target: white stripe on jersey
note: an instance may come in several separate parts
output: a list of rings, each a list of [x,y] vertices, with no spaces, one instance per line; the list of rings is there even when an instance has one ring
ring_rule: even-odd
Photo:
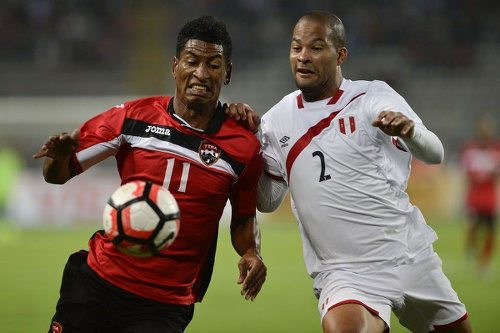
[[[186,158],[194,163],[202,165],[208,168],[213,168],[232,175],[233,177],[238,178],[237,174],[229,163],[220,158],[215,163],[208,166],[201,161],[199,153],[176,144],[153,137],[144,137],[128,135],[123,135],[126,142],[130,143],[132,147],[170,153]]]
[[[82,150],[76,154],[79,162],[83,170],[86,170],[95,164],[107,158],[116,154],[121,144],[125,142],[130,143],[131,147],[162,152],[165,152],[183,157],[195,163],[203,166],[207,168],[212,168],[227,173],[236,178],[238,177],[238,175],[229,163],[220,158],[213,164],[208,166],[202,162],[198,153],[189,149],[183,147],[170,142],[161,140],[153,137],[144,137],[129,135],[122,135],[110,141],[101,143],[100,143]]]
[[[83,171],[111,156],[115,155],[119,148],[121,143],[121,136],[107,142],[102,142],[82,150],[76,153],[77,158]]]

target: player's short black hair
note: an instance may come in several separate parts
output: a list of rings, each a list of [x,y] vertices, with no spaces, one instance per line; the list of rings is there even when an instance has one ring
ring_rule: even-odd
[[[195,39],[201,40],[208,43],[222,45],[223,49],[223,54],[228,65],[231,62],[232,46],[231,38],[227,30],[225,23],[210,16],[202,16],[198,18],[187,22],[181,29],[177,37],[176,56],[180,58],[180,54],[188,40]]]

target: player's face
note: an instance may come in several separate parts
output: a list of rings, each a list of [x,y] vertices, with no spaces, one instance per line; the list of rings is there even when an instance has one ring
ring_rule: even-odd
[[[298,22],[294,30],[291,45],[289,58],[293,75],[297,86],[302,92],[306,101],[313,101],[327,98],[333,96],[341,83],[342,77],[340,69],[340,65],[347,54],[347,50],[343,47],[336,49],[333,40],[330,36],[327,26],[321,22],[305,19]]]
[[[231,64],[227,65],[223,53],[223,49],[222,45],[214,44],[195,39],[190,39],[186,44],[179,57],[174,57],[172,74],[176,82],[176,96],[183,104],[192,109],[207,108],[213,108],[217,103],[223,83],[229,84],[231,69]]]

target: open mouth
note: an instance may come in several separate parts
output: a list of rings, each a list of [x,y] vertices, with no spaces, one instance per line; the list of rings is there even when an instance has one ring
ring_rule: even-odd
[[[209,88],[206,86],[198,84],[193,84],[188,87],[194,91],[199,92],[205,92],[209,91]]]
[[[297,71],[299,74],[308,75],[314,74],[314,71],[307,68],[297,68]]]

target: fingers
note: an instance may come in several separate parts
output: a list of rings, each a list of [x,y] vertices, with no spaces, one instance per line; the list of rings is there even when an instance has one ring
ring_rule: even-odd
[[[414,122],[407,117],[403,114],[399,112],[389,111],[383,111],[379,113],[376,119],[372,121],[372,125],[379,128],[388,135],[395,136],[399,136],[405,138],[410,138],[413,136]]]
[[[242,290],[241,294],[244,295],[246,300],[249,300],[254,301],[257,296],[259,293],[266,279],[266,270],[264,266],[260,268],[259,267],[258,272],[257,271],[254,278],[250,279],[249,278],[247,282],[244,282],[244,286],[246,286],[246,289],[242,289]]]
[[[245,296],[245,299],[248,300],[254,301],[261,289],[263,284],[265,281],[267,273],[267,269],[261,259],[257,256],[245,256],[239,261],[238,266],[240,271],[240,275],[237,284],[243,284],[241,292],[241,295]]]
[[[248,127],[251,131],[255,133],[258,129],[261,122],[260,118],[256,112],[254,112],[249,116],[248,121],[249,126]]]
[[[226,115],[232,118],[239,123],[253,132],[257,131],[260,124],[260,118],[257,112],[252,109],[248,104],[240,103],[236,104],[224,104],[223,107],[225,111]]]
[[[76,141],[78,141],[80,136],[80,132],[81,133],[79,128],[74,129],[70,136],[71,140]]]
[[[46,143],[42,145],[42,146],[39,152],[35,153],[33,156],[33,158],[38,159],[42,157],[49,156],[47,155],[49,151],[53,146],[55,141],[58,139],[59,135],[53,135],[48,138]]]
[[[241,103],[235,104],[234,105],[233,103],[228,105],[226,104],[223,106],[225,110],[226,115],[227,115],[232,118],[238,122],[240,122],[240,120],[247,120],[247,116],[245,106],[246,105]]]
[[[80,129],[76,129],[69,135],[65,132],[55,135],[50,136],[38,152],[33,155],[33,158],[38,159],[42,157],[49,157],[54,159],[63,158],[73,154],[77,149],[79,145],[78,141],[80,134]]]
[[[38,159],[43,157],[46,156],[47,150],[43,145],[42,148],[36,153],[31,156],[35,159]]]

